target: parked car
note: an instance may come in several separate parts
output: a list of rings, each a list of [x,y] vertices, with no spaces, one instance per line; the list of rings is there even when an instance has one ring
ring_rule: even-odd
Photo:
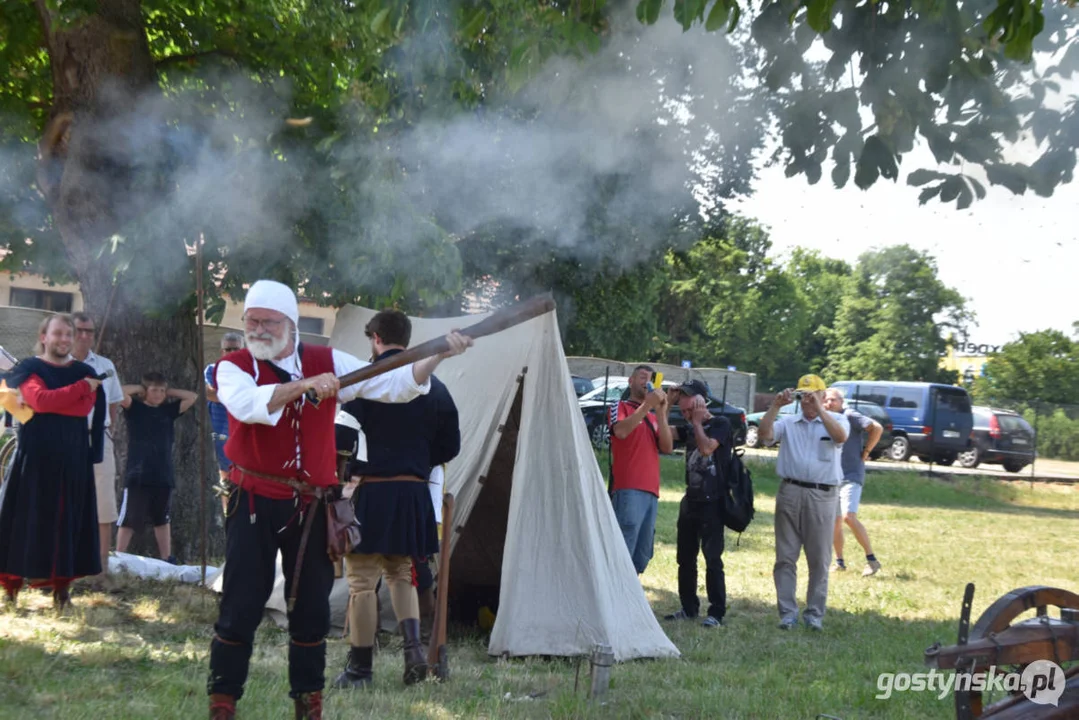
[[[1019,415],[1010,411],[981,406],[973,406],[974,423],[971,447],[959,455],[958,461],[961,466],[972,469],[982,463],[1002,465],[1007,472],[1017,473],[1035,460],[1035,432],[1029,423]]]
[[[604,390],[602,385],[579,399],[579,404],[586,423],[593,445],[598,448],[606,448],[609,442],[609,429],[603,415],[604,399]],[[713,416],[721,414],[725,415],[731,424],[736,446],[745,442],[746,430],[745,410],[741,408],[712,397],[708,401],[708,407]],[[607,407],[609,413],[618,401],[628,398],[628,377],[609,378],[607,393]],[[677,405],[670,407],[668,421],[672,428],[679,427],[686,423]],[[667,389],[676,387],[677,383],[665,381],[661,385]]]
[[[587,378],[571,375],[571,379],[574,387],[575,393],[578,398],[594,390],[593,381]]]
[[[848,401],[846,405],[870,417],[882,425],[883,431],[880,439],[870,454],[871,459],[877,460],[888,451],[892,442],[893,423],[889,415],[879,405],[863,401]],[[758,433],[760,420],[766,412],[759,412],[747,415],[747,432],[745,444],[748,447],[757,447],[759,443]],[[779,416],[795,414],[798,410],[798,403],[791,403],[780,408]]]
[[[879,381],[843,381],[835,383],[831,387],[839,389],[847,400],[875,403],[885,409],[893,422],[892,443],[887,455],[893,460],[904,461],[914,454],[926,462],[933,461],[943,465],[951,465],[960,454],[971,448],[971,433],[974,422],[970,398],[964,388],[936,383]]]

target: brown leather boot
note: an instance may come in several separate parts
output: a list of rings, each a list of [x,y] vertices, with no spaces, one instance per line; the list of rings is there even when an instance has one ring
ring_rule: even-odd
[[[317,691],[302,694],[294,700],[295,710],[295,720],[322,720],[322,693]]]
[[[211,694],[209,700],[209,714],[210,720],[232,720],[235,716],[235,698],[229,695],[221,694]]]
[[[404,641],[404,684],[409,685],[423,681],[427,676],[428,667],[422,645],[420,641],[419,619],[407,619],[400,622],[400,628]]]
[[[352,646],[350,650],[345,670],[333,681],[333,687],[339,689],[363,689],[371,685],[373,678],[373,647],[360,647]]]

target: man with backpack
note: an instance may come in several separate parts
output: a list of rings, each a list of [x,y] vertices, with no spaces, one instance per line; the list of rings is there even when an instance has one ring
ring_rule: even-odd
[[[695,620],[699,615],[700,603],[697,593],[697,556],[703,551],[705,562],[706,588],[709,606],[701,625],[705,627],[723,627],[726,608],[725,576],[723,567],[725,498],[728,490],[726,458],[731,454],[731,429],[729,421],[721,415],[713,417],[705,404],[710,392],[702,380],[692,380],[678,387],[678,405],[687,424],[677,429],[679,437],[686,444],[685,457],[686,492],[680,504],[677,526],[677,542],[678,588],[681,609],[664,617],[668,620]]]

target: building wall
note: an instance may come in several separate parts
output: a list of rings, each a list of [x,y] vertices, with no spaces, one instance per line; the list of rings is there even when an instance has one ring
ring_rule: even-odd
[[[51,309],[40,306],[64,300],[63,296],[69,296],[66,300],[69,305],[63,308],[70,312],[76,312],[84,309],[84,301],[79,286],[73,283],[51,285],[41,276],[25,273],[13,274],[0,274],[0,305],[15,308],[32,308],[46,312],[59,311],[55,307]],[[299,307],[300,313],[300,332],[305,341],[317,344],[326,344],[333,331],[336,315],[336,308],[318,306],[312,302],[301,300]],[[243,304],[228,299],[220,327],[207,322],[207,349],[219,347],[220,335],[242,327]],[[32,347],[32,342],[28,344],[12,338],[7,341],[20,348],[24,345]],[[20,320],[17,333],[22,333],[26,329]],[[29,326],[31,336],[36,328],[36,320]],[[0,336],[0,345],[5,345],[4,338]],[[28,322],[31,315],[21,316]],[[33,316],[40,320],[41,315]]]

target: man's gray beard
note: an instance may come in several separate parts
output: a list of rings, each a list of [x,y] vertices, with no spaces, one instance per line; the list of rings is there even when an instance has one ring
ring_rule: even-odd
[[[253,356],[256,360],[268,361],[273,359],[280,355],[288,345],[288,339],[286,335],[280,338],[273,338],[271,343],[267,344],[256,336],[252,335],[248,335],[246,339],[248,348]]]

